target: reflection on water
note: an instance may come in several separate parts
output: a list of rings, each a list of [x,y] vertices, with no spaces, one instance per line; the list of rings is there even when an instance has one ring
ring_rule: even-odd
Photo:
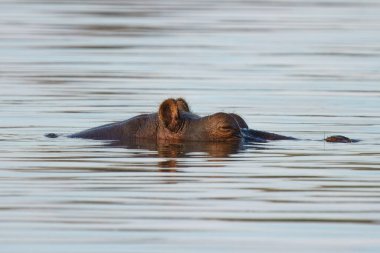
[[[129,140],[113,142],[108,145],[115,147],[123,147],[129,149],[143,149],[156,151],[158,157],[175,158],[181,157],[185,157],[189,155],[189,153],[204,153],[208,156],[213,157],[219,157],[221,158],[230,156],[231,154],[235,154],[245,146],[240,141],[224,142],[186,142],[170,143],[162,141],[154,142],[150,140],[142,139],[132,139],[134,140]]]
[[[140,139],[136,140],[129,140],[113,142],[110,143],[106,146],[129,149],[139,149],[153,151],[150,155],[137,153],[134,157],[139,157],[143,158],[154,157],[165,158],[165,160],[157,162],[157,167],[162,168],[172,168],[172,170],[167,170],[173,172],[178,171],[174,168],[189,167],[182,163],[176,158],[206,157],[213,158],[217,158],[220,163],[224,162],[229,160],[222,158],[227,158],[234,154],[237,154],[247,148],[241,141],[225,142],[187,142],[169,143],[160,141],[154,142],[150,140]],[[161,169],[158,171],[166,171]]]
[[[380,252],[380,154],[379,150],[380,114],[380,45],[380,4],[378,0],[355,1],[351,0],[199,1],[152,0],[110,1],[86,0],[81,1],[45,0],[15,1],[0,1],[0,173],[0,252],[9,252],[224,252],[335,252]],[[352,144],[332,144],[315,141],[281,141],[257,144],[137,143],[115,143],[65,138],[50,139],[43,136],[47,131],[68,134],[110,122],[157,110],[159,103],[168,97],[185,97],[193,111],[203,116],[219,111],[239,113],[250,127],[305,139],[319,140],[328,135],[341,134],[364,141]]]

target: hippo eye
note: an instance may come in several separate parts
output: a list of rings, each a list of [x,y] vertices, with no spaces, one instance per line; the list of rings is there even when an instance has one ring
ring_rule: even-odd
[[[219,127],[219,130],[226,132],[229,132],[234,131],[233,127],[228,125],[223,125]]]

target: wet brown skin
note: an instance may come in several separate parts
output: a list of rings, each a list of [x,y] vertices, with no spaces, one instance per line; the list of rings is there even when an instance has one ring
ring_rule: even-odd
[[[109,124],[89,129],[68,136],[74,138],[82,138],[102,140],[114,140],[121,141],[135,139],[140,139],[160,141],[186,141],[209,142],[227,142],[240,140],[256,142],[264,142],[274,140],[296,140],[296,138],[250,129],[246,123],[239,115],[231,113],[217,113],[205,117],[201,117],[191,112],[186,101],[182,98],[174,99],[170,98],[162,102],[157,113],[146,114],[140,115],[124,121]],[[325,139],[326,142],[338,142],[343,143],[354,142],[356,141],[340,135],[338,136],[332,136]],[[55,137],[49,133],[47,137]]]

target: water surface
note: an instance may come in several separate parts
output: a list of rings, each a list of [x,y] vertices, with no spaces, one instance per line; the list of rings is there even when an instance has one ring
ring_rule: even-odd
[[[380,118],[380,3],[376,1],[314,1],[299,0],[257,1],[117,1],[58,1],[35,0],[25,1],[4,1],[0,2],[2,12],[0,22],[0,252],[11,252],[285,252],[379,252],[380,248]],[[307,139],[320,140],[326,135],[341,134],[363,140],[354,144],[329,144],[317,141],[285,141],[239,146],[217,144],[199,145],[158,145],[147,143],[125,146],[111,146],[104,142],[63,138],[51,139],[43,137],[45,133],[54,132],[66,134],[156,110],[161,101],[168,97],[185,97],[193,110],[203,116],[219,111],[238,113],[254,128]]]

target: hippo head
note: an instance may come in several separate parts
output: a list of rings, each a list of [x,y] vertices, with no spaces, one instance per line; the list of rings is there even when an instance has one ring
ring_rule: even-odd
[[[296,138],[290,137],[268,132],[250,129],[247,124],[240,116],[233,113],[216,113],[205,117],[201,117],[191,112],[186,101],[182,98],[174,99],[171,98],[166,100],[161,104],[157,113],[145,114],[139,115],[127,120],[113,123],[93,128],[69,135],[68,137],[75,138],[82,138],[104,140],[124,141],[136,138],[162,141],[169,142],[185,141],[208,142],[222,142],[241,141],[264,142],[274,140],[296,140]],[[355,142],[359,141],[338,135],[336,136],[331,136],[325,139],[326,142]],[[53,134],[46,134],[47,137],[55,138],[59,135]]]
[[[205,117],[201,117],[190,112],[189,107],[185,100],[181,99],[167,99],[160,105],[158,115],[158,125],[157,138],[161,140],[173,140],[206,141],[229,141],[254,138],[250,133],[246,122],[239,116],[235,114],[223,113],[217,113]]]

